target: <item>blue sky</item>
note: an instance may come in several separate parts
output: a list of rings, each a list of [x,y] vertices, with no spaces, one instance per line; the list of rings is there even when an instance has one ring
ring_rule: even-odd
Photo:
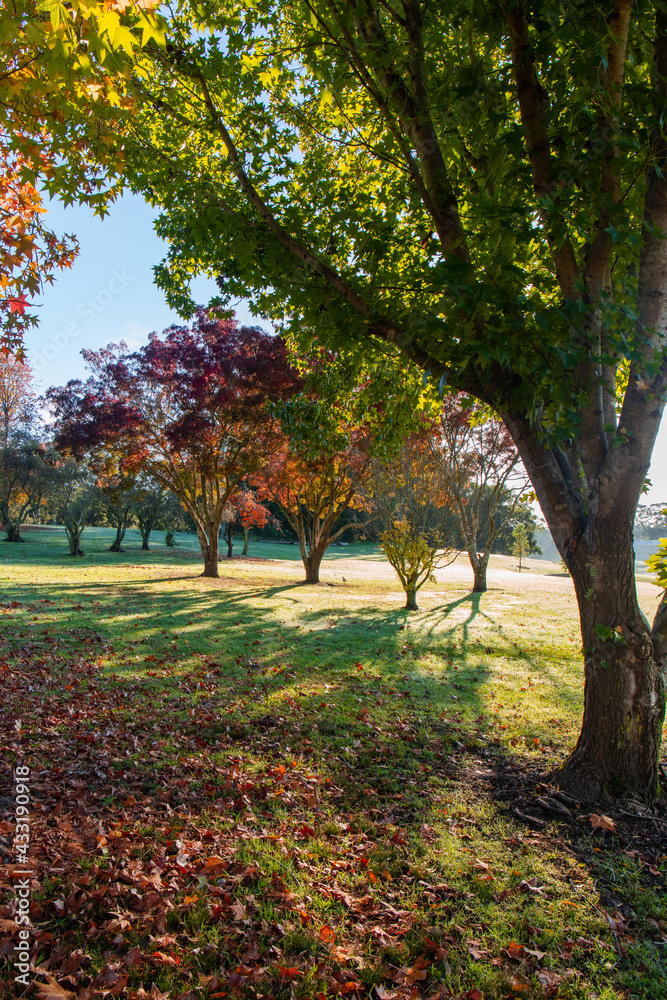
[[[164,257],[165,245],[152,228],[156,212],[138,196],[126,195],[111,207],[109,216],[101,220],[85,207],[66,207],[52,202],[45,223],[57,233],[68,232],[78,236],[80,253],[71,270],[60,273],[53,286],[47,288],[40,300],[39,314],[40,324],[27,338],[28,354],[42,390],[86,374],[80,352],[82,348],[95,349],[123,339],[132,347],[142,345],[151,331],[161,331],[180,318],[166,306],[163,294],[153,283],[152,267]],[[658,438],[649,475],[654,485],[642,502],[667,502],[667,422],[665,418]],[[195,298],[204,304],[216,290],[212,282],[201,278],[194,284]],[[242,322],[256,323],[245,301],[236,307],[237,318]]]
[[[28,355],[42,388],[61,384],[86,373],[80,353],[82,347],[95,349],[124,339],[132,348],[144,343],[152,330],[160,331],[179,320],[178,315],[167,307],[162,292],[154,285],[152,269],[164,256],[166,244],[156,236],[153,225],[156,212],[139,197],[127,195],[113,205],[109,215],[102,220],[85,207],[65,207],[55,201],[50,203],[45,223],[57,233],[72,233],[80,242],[79,254],[71,270],[59,273],[53,286],[48,287],[39,300],[39,327],[27,337]],[[204,304],[217,291],[212,281],[203,278],[194,282],[195,297]],[[237,316],[241,321],[258,323],[250,314],[246,303],[238,303]]]

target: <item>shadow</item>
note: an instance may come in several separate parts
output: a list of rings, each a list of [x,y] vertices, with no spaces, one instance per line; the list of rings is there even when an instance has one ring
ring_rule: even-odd
[[[312,607],[301,583],[276,579],[271,586],[239,585],[231,576],[192,587],[194,577],[169,574],[189,587],[168,587],[145,573],[116,583],[88,578],[75,581],[12,583],[12,598],[0,605],[0,730],[3,734],[0,806],[12,785],[11,768],[18,759],[30,760],[36,809],[31,836],[47,871],[54,845],[65,869],[84,852],[90,871],[91,907],[79,908],[75,892],[61,891],[65,912],[52,909],[53,887],[43,889],[45,921],[71,951],[91,927],[106,927],[110,912],[105,886],[131,885],[136,870],[138,890],[122,907],[142,907],[141,929],[160,937],[184,927],[216,964],[200,966],[207,974],[247,966],[242,935],[224,897],[239,898],[258,937],[280,921],[280,954],[300,956],[318,944],[289,937],[297,892],[319,893],[320,914],[340,932],[370,901],[388,901],[382,921],[397,913],[392,954],[367,940],[369,989],[386,964],[407,968],[424,952],[424,934],[398,923],[417,904],[439,928],[468,927],[480,913],[486,922],[495,889],[475,875],[470,858],[505,846],[528,878],[525,837],[547,857],[559,850],[559,838],[578,854],[598,889],[598,905],[607,907],[621,895],[604,895],[610,856],[597,857],[587,815],[572,828],[552,823],[537,831],[527,828],[511,811],[534,812],[540,774],[495,738],[486,687],[493,674],[482,624],[493,629],[494,652],[538,669],[525,649],[517,650],[502,625],[484,609],[485,594],[469,594],[417,614],[363,603],[343,608],[321,603],[334,594],[326,587],[312,589]],[[542,904],[518,888],[518,877],[502,939],[523,941],[528,907]],[[150,911],[150,884],[161,872],[178,887],[163,927]],[[188,923],[197,893],[208,891],[200,879],[201,866],[219,855],[225,862],[197,923]],[[118,962],[137,940],[113,928]],[[566,694],[563,681],[542,699],[554,711]],[[103,931],[90,930],[93,950],[111,947]],[[336,860],[324,878],[310,872],[329,857]],[[164,991],[171,987],[157,968],[149,980]],[[633,840],[616,840],[614,865]],[[551,920],[552,897],[539,919]],[[275,994],[289,998],[284,984],[276,983]]]

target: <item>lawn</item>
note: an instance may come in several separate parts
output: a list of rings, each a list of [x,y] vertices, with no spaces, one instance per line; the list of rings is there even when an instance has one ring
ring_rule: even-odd
[[[667,815],[661,806],[651,815],[611,806],[601,828],[580,803],[559,798],[539,779],[575,742],[581,713],[582,675],[576,608],[570,582],[553,564],[532,563],[520,576],[509,558],[495,557],[487,594],[472,596],[464,559],[445,569],[421,593],[420,612],[406,613],[400,588],[375,547],[361,544],[329,551],[319,587],[303,587],[297,546],[254,543],[248,560],[222,561],[220,581],[201,580],[195,537],[178,536],[179,548],[141,552],[137,532],[128,532],[125,554],[109,554],[110,529],[85,529],[85,559],[69,558],[62,530],[28,532],[26,545],[0,544],[1,605],[0,950],[6,996],[24,995],[9,962],[17,931],[12,884],[14,816],[12,767],[21,760],[30,766],[31,915],[34,968],[27,996],[60,997],[275,997],[279,1000],[464,998],[665,998]],[[641,583],[641,598],[649,614],[658,601],[657,588]]]

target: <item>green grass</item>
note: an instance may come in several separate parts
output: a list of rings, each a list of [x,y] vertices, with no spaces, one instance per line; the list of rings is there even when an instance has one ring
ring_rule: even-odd
[[[109,554],[110,529],[86,529],[83,560],[70,558],[61,531],[31,531],[26,545],[0,545],[2,659],[2,780],[10,789],[12,765],[23,756],[32,769],[35,926],[54,937],[41,939],[37,958],[66,990],[105,990],[126,998],[153,986],[171,996],[240,993],[278,997],[367,996],[375,984],[392,994],[455,997],[479,988],[484,997],[664,997],[665,849],[656,850],[657,821],[619,820],[616,833],[594,833],[585,810],[536,832],[516,821],[510,807],[541,790],[529,782],[560,760],[575,741],[580,720],[582,675],[576,609],[568,583],[525,576],[476,596],[456,577],[424,589],[417,614],[403,611],[401,593],[372,545],[329,550],[321,587],[302,587],[298,546],[253,544],[249,561],[222,562],[220,581],[201,580],[194,536],[179,536],[179,548],[140,552],[137,532],[128,532],[125,554]],[[0,819],[0,847],[12,841]]]

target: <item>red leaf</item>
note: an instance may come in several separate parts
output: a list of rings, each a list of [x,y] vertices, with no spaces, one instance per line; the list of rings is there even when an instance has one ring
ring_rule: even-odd
[[[297,967],[292,967],[278,966],[279,977],[284,980],[294,980],[297,976],[302,976],[305,974]]]
[[[12,314],[17,312],[21,315],[24,315],[27,304],[25,294],[20,297],[16,298],[8,298],[7,300]]]

